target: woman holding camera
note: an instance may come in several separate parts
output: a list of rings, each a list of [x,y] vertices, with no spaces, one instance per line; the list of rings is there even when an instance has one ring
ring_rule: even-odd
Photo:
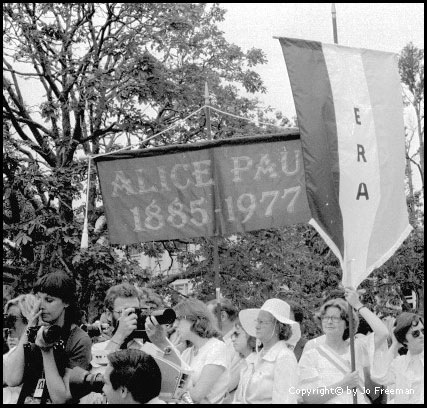
[[[77,366],[87,370],[90,368],[91,352],[91,341],[89,337],[77,324],[79,320],[79,311],[77,307],[76,288],[74,279],[62,271],[54,270],[39,279],[34,288],[37,300],[32,306],[23,301],[21,308],[28,322],[27,331],[21,338],[16,348],[10,356],[6,365],[6,381],[9,386],[16,386],[22,384],[22,389],[18,403],[45,403],[64,404],[72,401],[67,379],[70,369]],[[37,327],[39,317],[47,326]]]

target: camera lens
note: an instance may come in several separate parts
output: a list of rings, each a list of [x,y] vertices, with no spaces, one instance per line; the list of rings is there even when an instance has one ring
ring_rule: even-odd
[[[155,317],[159,324],[173,324],[176,318],[176,315],[174,310],[170,308],[168,308],[162,311],[151,313]]]
[[[61,327],[60,327],[56,325],[52,325],[48,327],[43,331],[43,337],[44,341],[48,344],[51,344],[57,342],[61,339],[61,335],[62,331]]]

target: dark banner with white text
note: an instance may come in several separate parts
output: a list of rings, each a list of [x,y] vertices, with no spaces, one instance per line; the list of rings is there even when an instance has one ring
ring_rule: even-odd
[[[298,133],[290,131],[286,134],[237,138],[116,153],[95,158],[108,225],[111,244],[128,244],[141,242],[191,238],[204,236],[223,235],[308,222],[311,217],[307,201],[300,141]]]

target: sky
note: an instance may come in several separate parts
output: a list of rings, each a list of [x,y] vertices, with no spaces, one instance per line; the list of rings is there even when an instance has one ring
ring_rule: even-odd
[[[333,34],[331,10],[332,3],[220,3],[221,7],[227,10],[225,21],[219,24],[227,40],[241,47],[244,52],[253,47],[263,49],[269,63],[254,68],[260,75],[267,89],[267,93],[256,95],[266,106],[270,105],[274,110],[279,110],[290,119],[296,114],[285,63],[279,41],[273,37],[288,37],[329,43],[333,43]],[[424,49],[424,3],[335,3],[339,45],[399,53],[405,45],[411,41],[419,48]]]

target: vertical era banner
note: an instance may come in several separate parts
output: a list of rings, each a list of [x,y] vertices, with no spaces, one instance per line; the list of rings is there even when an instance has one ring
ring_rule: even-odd
[[[257,137],[248,137],[125,152],[94,158],[97,166],[111,243],[121,244],[229,234],[306,222],[311,218],[307,201],[299,133],[289,132],[285,134]]]
[[[318,231],[340,260],[343,273],[343,284],[357,287],[368,274],[387,260],[401,244],[413,228],[409,226],[404,186],[405,168],[405,142],[401,88],[396,54],[286,38],[280,39],[293,92],[300,129],[308,200],[313,219],[309,221]]]

